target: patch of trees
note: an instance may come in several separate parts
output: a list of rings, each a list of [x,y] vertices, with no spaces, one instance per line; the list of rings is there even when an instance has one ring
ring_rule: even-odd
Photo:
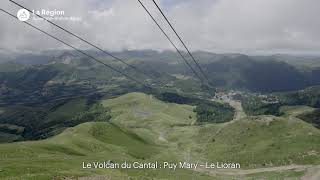
[[[319,77],[320,71],[318,70],[313,70],[312,73],[308,72],[302,71],[287,63],[273,60],[256,60],[252,57],[246,56],[240,56],[236,57],[226,57],[216,62],[210,63],[206,66],[206,70],[209,75],[210,79],[216,87],[222,88],[233,89],[244,89],[256,92],[276,92],[298,90],[303,89],[307,87],[312,85],[316,85],[320,83]]]
[[[220,123],[227,122],[232,120],[234,116],[234,109],[228,105],[212,102],[208,103],[202,103],[196,106],[195,110],[194,108],[194,112],[196,112],[197,116],[197,122],[200,123],[210,122],[211,123]]]
[[[82,123],[92,121],[108,121],[111,119],[110,110],[109,108],[103,107],[103,105],[99,103],[95,104],[89,109],[87,111],[81,112],[74,117],[69,121],[66,121],[65,124],[68,125],[73,126]]]
[[[272,115],[279,116],[283,114],[280,111],[280,107],[283,106],[288,106],[303,105],[310,106],[316,108],[320,108],[320,86],[316,86],[305,89],[306,90],[288,92],[276,93],[275,93],[271,95],[277,97],[278,101],[279,102],[269,103],[264,100],[264,99],[259,97],[255,95],[251,95],[241,96],[240,99],[241,100],[244,111],[249,115]]]
[[[290,92],[284,93],[279,93],[278,95],[280,98],[281,103],[285,104],[286,105],[305,105],[310,106],[316,108],[320,108],[320,86],[314,86],[301,91]]]
[[[296,68],[288,64],[283,62],[271,61],[260,61],[262,62],[255,61],[257,62],[252,62],[251,66],[247,68],[243,71],[246,81],[246,85],[249,90],[265,92],[283,91],[296,90],[305,88],[308,84],[308,80],[303,73],[299,72]]]
[[[241,103],[244,111],[247,115],[253,115],[251,116],[260,115],[270,115],[279,116],[283,114],[280,111],[280,107],[283,105],[280,103],[270,103],[266,102],[261,98],[257,96],[253,95],[246,95],[248,96],[243,96],[239,99],[241,99]]]
[[[176,93],[169,92],[166,92],[162,93],[156,94],[156,97],[161,100],[165,102],[175,103],[180,104],[186,104],[191,105],[197,107],[193,110],[197,115],[197,122],[199,123],[203,123],[207,122],[212,123],[218,123],[227,122],[232,120],[234,116],[234,109],[230,106],[226,104],[219,103],[206,100],[192,97],[188,97],[180,95]]]
[[[160,100],[165,102],[181,104],[192,104],[198,101],[197,99],[189,97],[178,95],[180,94],[169,92],[166,92],[162,93],[158,93],[154,95]]]
[[[43,139],[57,134],[61,132],[66,128],[75,126],[82,123],[96,121],[109,121],[111,117],[110,113],[110,109],[103,107],[101,103],[96,103],[88,105],[85,101],[86,104],[84,108],[80,110],[74,109],[64,109],[65,113],[61,113],[60,107],[63,107],[68,101],[64,100],[64,101],[59,102],[53,106],[47,107],[36,107],[16,106],[8,108],[6,110],[4,113],[0,114],[0,132],[5,133],[21,135],[23,138],[18,140],[30,140]]]
[[[21,135],[23,133],[24,129],[23,127],[13,125],[9,124],[0,124],[0,132],[8,133],[10,134]]]
[[[279,116],[283,114],[281,113],[280,110],[281,105],[279,104],[270,104],[258,103],[244,102],[246,103],[242,103],[244,110],[248,115],[270,115]],[[257,106],[253,105],[256,104]]]
[[[310,123],[316,127],[320,129],[320,109],[318,109],[310,113],[305,113],[298,116],[298,118],[299,118],[309,123]]]

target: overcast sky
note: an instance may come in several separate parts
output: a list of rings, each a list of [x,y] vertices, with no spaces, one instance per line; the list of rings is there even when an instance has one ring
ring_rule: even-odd
[[[223,52],[242,53],[261,53],[266,52],[277,53],[318,52],[320,48],[320,14],[319,10],[320,0],[157,0],[157,1],[191,50],[204,50],[219,53]],[[81,18],[81,21],[55,21],[55,22],[82,37],[108,50],[116,51],[120,50],[153,49],[157,50],[172,49],[172,47],[138,3],[137,0],[15,0],[31,9],[38,10],[44,9],[64,11],[66,17],[72,16]],[[38,51],[48,49],[57,49],[66,47],[5,14],[0,11],[0,49],[14,51]],[[89,47],[43,21],[35,21],[31,19],[29,22],[59,37],[77,47],[86,49]],[[174,39],[176,39],[155,8],[151,0],[142,0],[154,15]],[[0,0],[0,7],[16,15],[19,8],[7,0]]]

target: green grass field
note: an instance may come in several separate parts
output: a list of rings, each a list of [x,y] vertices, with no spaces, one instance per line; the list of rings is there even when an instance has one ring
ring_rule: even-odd
[[[287,107],[282,110],[288,113],[282,117],[266,116],[254,116],[228,123],[195,125],[196,115],[193,111],[194,107],[187,105],[182,105],[161,102],[152,96],[139,93],[130,93],[117,98],[101,101],[104,107],[111,109],[112,119],[108,122],[93,122],[81,124],[75,127],[67,129],[62,133],[46,140],[20,142],[16,143],[0,144],[0,179],[50,179],[54,176],[58,179],[97,176],[113,179],[164,179],[231,179],[238,178],[240,173],[250,171],[240,176],[244,179],[264,178],[269,179],[299,178],[306,173],[306,169],[295,170],[289,169],[266,171],[253,169],[295,165],[311,166],[320,165],[320,131],[311,125],[297,118],[291,113],[298,111]],[[220,161],[241,163],[242,170],[235,171],[227,170],[221,171],[217,170],[205,172],[181,169],[174,171],[167,169],[148,170],[100,169],[82,169],[82,162],[105,161],[110,159],[114,162],[133,161],[150,162],[157,161],[161,162],[165,161],[176,162],[180,161],[199,162],[213,162]]]

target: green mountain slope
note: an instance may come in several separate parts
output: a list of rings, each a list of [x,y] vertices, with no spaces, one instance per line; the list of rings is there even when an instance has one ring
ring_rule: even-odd
[[[101,161],[111,159],[114,161],[127,160],[133,159],[133,156],[140,156],[141,153],[146,156],[150,156],[150,154],[157,152],[156,148],[141,141],[122,131],[118,128],[107,123],[85,123],[74,128],[70,128],[63,133],[53,138],[41,141],[15,143],[11,144],[2,144],[0,149],[1,153],[1,163],[0,168],[1,170],[0,177],[25,177],[30,179],[37,178],[49,179],[55,176],[63,175],[70,176],[83,176],[93,173],[89,171],[88,172],[82,171],[82,161]],[[124,176],[120,171],[117,170],[113,171],[104,171],[107,174],[114,176]],[[102,173],[103,171],[96,171],[97,174]]]
[[[112,177],[112,179],[126,179],[130,177],[134,179],[148,178],[163,179],[233,179],[238,177],[239,173],[247,173],[242,175],[243,179],[258,178],[295,178],[303,176],[309,165],[320,165],[320,131],[311,125],[297,118],[298,113],[292,113],[291,111],[300,112],[299,109],[284,110],[285,115],[281,117],[267,116],[254,116],[229,122],[216,124],[212,123],[196,125],[196,115],[193,106],[170,103],[165,103],[151,96],[140,93],[130,93],[113,99],[105,100],[101,102],[105,108],[111,109],[111,122],[94,122],[81,124],[73,128],[69,128],[57,136],[41,141],[30,141],[7,144],[0,144],[0,178],[6,178],[10,177],[32,179],[36,177],[40,179],[49,179],[55,176],[60,178],[65,177],[93,176]],[[241,169],[236,171],[222,170],[214,170],[207,172],[179,169],[175,171],[167,169],[148,170],[100,169],[82,169],[82,162],[106,161],[109,160],[116,162],[131,161],[152,162],[156,161],[161,162],[165,161],[174,162],[183,161],[204,163],[220,161],[241,163]],[[301,165],[302,169],[291,169],[292,165]],[[255,170],[250,171],[251,168],[267,168],[267,170]],[[278,169],[285,169],[279,172],[276,167],[285,166]]]
[[[137,91],[137,85],[120,75],[103,66],[93,62],[89,59],[81,57],[77,53],[65,51],[67,52],[55,52],[50,61],[48,62],[36,65],[23,65],[18,62],[12,63],[4,63],[0,64],[0,95],[0,104],[21,103],[42,103],[61,96],[84,95],[93,92],[98,92],[112,90],[121,91],[123,88],[127,92],[132,92]],[[267,56],[263,58],[238,54],[215,54],[203,52],[194,53],[198,59],[202,59],[201,65],[215,88],[228,89],[237,89],[261,92],[267,92],[297,90],[303,89],[309,86],[319,85],[319,67],[310,67],[306,69],[299,69],[294,66],[280,60],[271,56]],[[128,63],[134,65],[149,75],[145,76],[122,64],[100,53],[92,51],[92,55],[120,70],[141,81],[150,82],[150,84],[159,84],[159,80],[163,81],[163,86],[175,91],[193,94],[203,93],[199,83],[191,72],[185,68],[183,64],[177,62],[179,57],[174,52],[168,51],[161,52],[151,51],[127,51],[115,53],[118,57],[123,57]],[[29,54],[25,59],[31,61],[37,58],[35,54],[33,58]],[[18,102],[17,103],[17,99],[22,99]]]

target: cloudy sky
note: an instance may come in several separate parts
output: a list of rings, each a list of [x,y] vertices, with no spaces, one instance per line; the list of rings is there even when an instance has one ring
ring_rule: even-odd
[[[242,53],[315,53],[320,51],[320,25],[319,14],[320,0],[315,0],[157,0],[157,1],[191,50],[204,50],[219,53],[223,52]],[[56,10],[65,12],[65,17],[71,16],[81,18],[81,21],[53,21],[56,23],[97,45],[105,49],[115,51],[123,50],[150,49],[160,50],[173,49],[169,43],[161,33],[136,0],[14,0],[33,10]],[[39,51],[47,49],[56,49],[65,48],[65,46],[31,28],[1,12],[0,13],[0,51]],[[77,47],[85,49],[89,47],[46,22],[30,19],[29,22]],[[150,0],[142,0],[159,22],[172,38],[176,39]],[[6,0],[0,0],[0,7],[15,14],[20,8]]]

